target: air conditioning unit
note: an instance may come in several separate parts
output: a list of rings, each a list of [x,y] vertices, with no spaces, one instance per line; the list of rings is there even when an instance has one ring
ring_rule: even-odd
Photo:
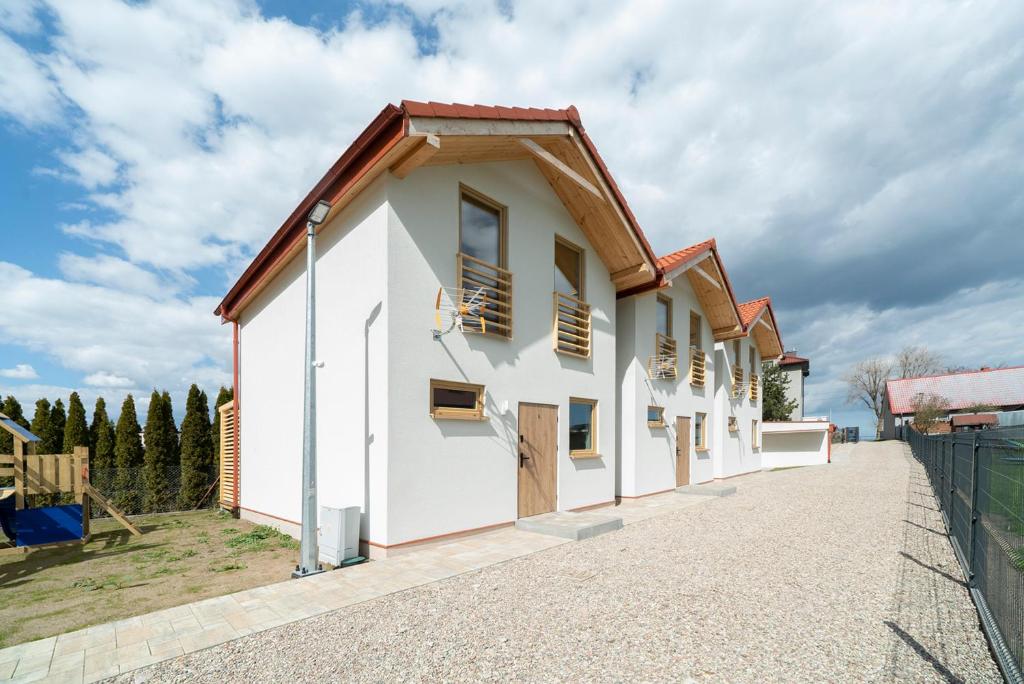
[[[339,567],[346,561],[359,556],[359,536],[361,509],[357,506],[342,508],[334,508],[323,506],[320,513],[319,548],[320,561]]]

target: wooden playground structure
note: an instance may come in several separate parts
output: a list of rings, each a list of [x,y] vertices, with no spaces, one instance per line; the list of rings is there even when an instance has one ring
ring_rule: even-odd
[[[0,428],[13,436],[13,454],[0,454],[0,477],[13,478],[13,487],[0,488],[0,527],[10,541],[6,548],[0,545],[0,553],[21,552],[87,542],[90,537],[89,524],[92,502],[96,503],[134,535],[143,534],[127,517],[89,482],[88,447],[76,446],[71,454],[36,454],[36,448],[39,438],[1,413]],[[72,494],[75,503],[35,507],[27,507],[30,496]]]

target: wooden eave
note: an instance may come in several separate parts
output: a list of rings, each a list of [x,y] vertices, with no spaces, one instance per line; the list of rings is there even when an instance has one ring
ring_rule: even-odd
[[[744,334],[730,284],[718,262],[717,255],[713,249],[709,249],[666,273],[666,284],[670,283],[680,276],[685,275],[698,300],[716,341],[720,341]]]
[[[424,162],[425,166],[532,159],[609,271],[617,292],[654,282],[656,268],[617,197],[575,128],[567,122],[500,121],[410,117],[409,133],[435,136],[440,142],[439,150]]]

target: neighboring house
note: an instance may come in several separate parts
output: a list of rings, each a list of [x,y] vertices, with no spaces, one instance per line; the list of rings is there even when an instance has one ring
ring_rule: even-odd
[[[305,218],[321,198],[333,205],[326,221],[318,228],[316,394],[319,505],[362,507],[361,537],[374,557],[414,542],[511,523],[516,519],[555,510],[577,510],[615,502],[622,437],[642,450],[650,446],[624,427],[632,413],[637,430],[647,430],[649,399],[636,384],[622,382],[622,369],[635,366],[625,355],[646,362],[657,341],[659,294],[673,301],[673,328],[665,336],[685,334],[690,310],[704,318],[698,337],[709,363],[715,341],[727,333],[741,340],[766,333],[743,328],[712,241],[703,265],[664,271],[573,108],[564,111],[408,102],[385,108],[303,200],[225,297],[215,312],[234,325],[237,493],[231,502],[243,517],[297,534],[300,517],[305,269]],[[666,422],[705,407],[714,412],[708,397],[693,396],[665,411]],[[694,481],[733,471],[693,464]],[[627,353],[617,340],[627,328],[635,335]],[[747,418],[760,413],[760,403],[744,400]],[[677,391],[692,392],[689,376],[679,376]],[[762,326],[776,330],[770,308]],[[668,405],[673,391],[663,387],[661,399]],[[760,353],[780,355],[781,344]]]
[[[714,346],[717,341],[743,331],[735,299],[713,238],[660,258],[657,263],[664,275],[657,284],[619,299],[616,316],[618,371],[620,391],[618,495],[627,499],[713,479],[712,445],[715,377]]]
[[[776,359],[783,353],[781,338],[769,297],[765,297],[737,305],[741,321],[740,331],[715,344],[715,400],[712,443],[714,453],[713,462],[714,478],[725,478],[761,469],[761,434],[762,402],[760,376],[762,359]]]
[[[984,368],[976,370],[913,378],[887,380],[883,403],[883,422],[882,439],[901,438],[903,426],[912,421],[918,397],[938,396],[945,400],[950,415],[968,413],[975,407],[984,405],[997,408],[997,417],[1003,412],[1012,412],[1024,408],[1024,366],[998,369]],[[938,429],[948,431],[952,428],[947,421]]]
[[[778,363],[782,371],[789,379],[789,383],[786,387],[786,398],[796,402],[796,406],[790,417],[790,421],[802,421],[805,413],[804,388],[805,378],[809,376],[809,360],[797,355],[795,351],[786,351]]]

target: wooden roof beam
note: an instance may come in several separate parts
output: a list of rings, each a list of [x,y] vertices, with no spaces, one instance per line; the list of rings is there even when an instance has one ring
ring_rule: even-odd
[[[612,282],[617,284],[638,276],[644,275],[650,272],[650,267],[645,263],[640,263],[612,273],[609,275]]]
[[[605,201],[603,194],[591,183],[573,169],[531,139],[527,138],[520,138],[519,143],[538,160],[549,165],[559,176],[567,178],[600,200]]]
[[[695,272],[706,280],[712,285],[719,290],[723,290],[722,284],[713,276],[705,271],[700,264],[696,264],[693,268]]]
[[[440,149],[440,140],[437,136],[429,134],[410,136],[420,139],[406,155],[390,167],[391,174],[402,180],[414,170],[428,161]]]

